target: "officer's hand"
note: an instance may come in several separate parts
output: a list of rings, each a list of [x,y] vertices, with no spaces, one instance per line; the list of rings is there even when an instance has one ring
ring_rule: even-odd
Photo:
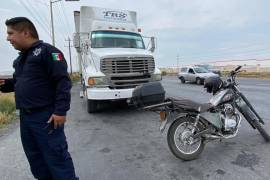
[[[5,80],[1,79],[0,80],[0,85],[4,85],[5,84]]]
[[[54,125],[54,129],[56,129],[58,127],[62,126],[66,121],[66,116],[60,116],[53,114],[52,115],[49,120],[48,123],[52,123],[53,121]]]

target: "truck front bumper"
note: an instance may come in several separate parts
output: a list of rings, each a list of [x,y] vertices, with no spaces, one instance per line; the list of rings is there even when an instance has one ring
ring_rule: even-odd
[[[118,89],[100,88],[87,88],[87,95],[88,99],[95,100],[112,100],[123,99],[127,99],[132,97],[132,92],[134,89],[135,88],[123,89]]]

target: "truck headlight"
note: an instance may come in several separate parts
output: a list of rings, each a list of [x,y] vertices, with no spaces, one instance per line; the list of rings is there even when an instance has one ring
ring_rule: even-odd
[[[108,86],[108,82],[106,78],[104,77],[89,77],[88,80],[88,84],[90,87],[97,86]]]
[[[162,75],[160,74],[153,74],[152,78],[154,82],[155,81],[158,81],[162,80]]]

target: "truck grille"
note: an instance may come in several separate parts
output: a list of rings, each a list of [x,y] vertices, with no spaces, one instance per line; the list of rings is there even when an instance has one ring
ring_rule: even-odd
[[[127,73],[131,73],[135,72],[144,73],[153,73],[154,71],[155,66],[154,63],[154,58],[152,57],[118,57],[116,58],[106,58],[102,59],[101,65],[101,69],[104,74],[108,74]]]
[[[113,88],[132,88],[140,84],[149,82],[151,78],[151,74],[153,73],[155,68],[154,59],[153,57],[118,57],[116,58],[105,58],[101,60],[101,71],[109,77],[110,81],[110,87]]]

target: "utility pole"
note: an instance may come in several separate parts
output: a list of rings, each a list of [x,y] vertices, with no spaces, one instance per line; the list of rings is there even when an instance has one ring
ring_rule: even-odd
[[[177,56],[177,73],[179,73],[179,53]]]
[[[71,53],[71,41],[72,41],[68,36],[68,39],[64,41],[68,41],[68,46],[64,46],[69,48],[70,65],[70,70],[71,76],[73,72],[72,71],[72,66]]]
[[[52,45],[55,46],[55,37],[54,30],[53,15],[53,11],[52,7],[53,3],[55,3],[60,1],[62,0],[56,0],[54,1],[50,0],[50,8],[51,22],[51,31],[52,41]]]

